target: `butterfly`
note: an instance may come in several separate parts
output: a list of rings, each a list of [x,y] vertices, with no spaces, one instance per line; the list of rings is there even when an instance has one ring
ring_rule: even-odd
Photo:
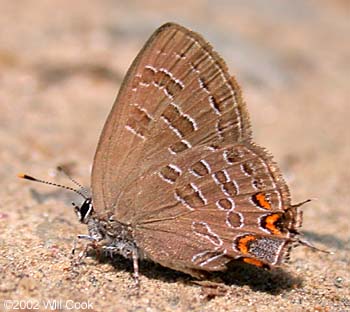
[[[84,203],[75,209],[80,221],[88,226],[88,235],[81,236],[112,255],[119,254],[133,261],[135,278],[138,282],[138,259],[146,258],[166,267],[189,274],[197,278],[202,278],[205,272],[226,270],[228,262],[241,261],[260,267],[270,267],[280,264],[295,243],[305,243],[300,237],[297,229],[302,225],[302,215],[298,205],[292,205],[288,187],[271,155],[263,148],[254,143],[247,108],[242,98],[240,87],[229,73],[224,61],[200,35],[174,23],[167,23],[156,30],[141,50],[129,69],[101,134],[94,159],[91,180],[92,198],[80,193],[85,199]],[[41,181],[22,173],[21,178],[37,181]]]

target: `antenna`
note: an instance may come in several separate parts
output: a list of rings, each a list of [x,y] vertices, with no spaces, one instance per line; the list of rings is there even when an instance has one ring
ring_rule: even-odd
[[[297,208],[307,203],[312,201],[314,199],[309,199],[305,200],[296,204],[292,205],[291,206],[295,208]]]
[[[85,194],[85,195],[89,197],[89,193],[88,189],[83,186],[68,174],[61,166],[58,166],[56,167],[57,171],[58,171],[62,173],[72,182],[76,185],[81,188],[81,189]]]
[[[68,190],[72,191],[78,194],[84,198],[86,201],[88,198],[88,197],[78,190],[67,186],[62,185],[47,181],[39,179],[36,178],[23,173],[19,173],[17,176],[20,178],[28,180],[45,184],[54,186]],[[75,184],[79,185],[80,184],[75,183]]]

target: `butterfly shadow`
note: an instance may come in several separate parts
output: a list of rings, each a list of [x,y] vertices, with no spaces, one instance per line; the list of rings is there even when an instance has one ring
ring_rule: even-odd
[[[266,270],[238,261],[234,261],[228,265],[228,270],[224,272],[215,272],[206,274],[208,287],[219,286],[227,287],[234,286],[249,286],[253,291],[269,293],[269,294],[276,295],[286,291],[301,287],[303,279],[294,276],[280,268],[275,268],[271,270]],[[176,283],[180,282],[195,285],[202,285],[206,288],[206,282],[201,283],[196,279],[187,274],[170,269],[148,260],[142,260],[140,263],[140,274],[152,280],[160,280],[166,283]],[[132,261],[127,260],[121,256],[116,255],[111,258],[104,255],[98,257],[99,262],[109,263],[114,267],[116,271],[133,272]]]
[[[180,280],[189,281],[193,278],[192,277],[184,273],[173,270],[162,266],[158,264],[148,260],[143,260],[139,262],[139,274],[148,278],[152,280],[161,280],[167,283],[175,283]],[[106,254],[99,254],[93,251],[88,254],[98,260],[101,263],[107,263],[112,265],[116,271],[120,271],[132,273],[133,271],[133,265],[131,260],[126,259],[122,256],[117,254],[112,256],[113,258]]]
[[[277,295],[285,291],[288,291],[302,286],[303,280],[300,276],[295,276],[281,268],[263,269],[254,266],[240,261],[233,261],[228,266],[228,270],[225,272],[218,272],[213,274],[216,275],[228,286],[249,286],[254,291],[267,293],[273,295]]]

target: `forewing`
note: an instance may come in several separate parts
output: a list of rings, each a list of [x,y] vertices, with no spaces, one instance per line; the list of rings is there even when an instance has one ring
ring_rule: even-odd
[[[215,148],[227,141],[235,142],[250,136],[248,117],[244,106],[241,102],[239,87],[230,77],[222,60],[202,37],[176,24],[165,24],[154,33],[136,58],[129,70],[107,120],[100,138],[94,161],[92,176],[92,187],[94,207],[96,211],[112,211],[116,209],[122,219],[124,214],[134,206],[132,202],[126,203],[127,207],[118,204],[123,192],[167,162],[173,157],[184,156],[191,147],[200,146],[211,146]],[[139,206],[137,210],[144,209]]]

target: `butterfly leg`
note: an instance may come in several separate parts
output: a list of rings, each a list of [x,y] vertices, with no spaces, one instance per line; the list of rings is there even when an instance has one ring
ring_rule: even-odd
[[[90,247],[98,251],[97,240],[93,237],[89,235],[87,235],[82,234],[77,236],[78,240],[79,239],[89,240],[88,241],[85,245],[84,243],[84,247],[78,256],[78,260],[80,263],[82,259],[85,258]],[[71,252],[72,252],[73,256],[75,253],[77,241],[76,238],[73,243],[73,248]]]
[[[133,275],[135,283],[135,286],[138,290],[140,286],[139,283],[139,270],[138,259],[139,257],[137,249],[133,249],[132,253],[133,267],[134,271]]]
[[[133,261],[133,276],[135,283],[135,287],[139,292],[139,266],[138,261],[140,257],[139,252],[137,248],[134,244],[127,241],[122,241],[124,240],[118,241],[118,240],[109,245],[102,246],[102,250],[107,251],[109,255],[112,259],[115,254],[123,255],[122,256]]]

